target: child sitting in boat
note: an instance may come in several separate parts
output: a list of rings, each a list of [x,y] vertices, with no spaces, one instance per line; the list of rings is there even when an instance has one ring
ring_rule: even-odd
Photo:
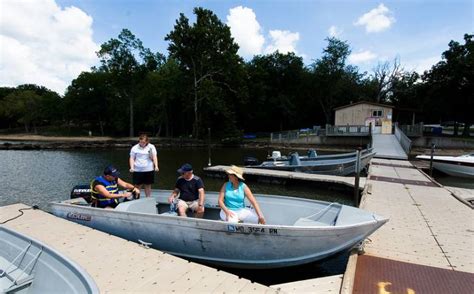
[[[244,223],[254,223],[265,224],[265,219],[255,198],[248,186],[244,183],[243,170],[236,166],[232,165],[226,172],[230,180],[223,185],[219,193],[218,202],[221,208],[220,215],[220,219],[233,223],[243,222]],[[244,200],[247,197],[254,209],[246,208]]]

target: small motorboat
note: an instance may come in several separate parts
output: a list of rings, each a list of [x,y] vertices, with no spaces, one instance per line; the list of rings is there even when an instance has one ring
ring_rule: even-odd
[[[147,244],[152,247],[174,255],[197,260],[206,263],[239,268],[274,268],[292,266],[316,261],[345,250],[350,250],[385,223],[387,219],[364,210],[345,205],[292,197],[269,195],[255,195],[264,214],[266,221],[266,225],[241,223],[234,224],[219,220],[218,192],[206,192],[205,213],[203,218],[179,217],[171,210],[167,200],[172,191],[152,190],[152,197],[120,203],[115,209],[104,209],[91,207],[83,198],[72,199],[51,203],[51,211],[55,215],[74,222],[136,242]]]
[[[355,173],[357,157],[357,153],[355,152],[338,154],[324,155],[314,155],[312,157],[310,152],[308,156],[301,157],[296,151],[288,158],[280,157],[265,161],[261,165],[247,166],[247,167],[252,168],[269,169],[273,170],[290,171],[303,172],[317,174],[321,174],[345,176]],[[375,153],[370,147],[370,149],[361,150],[360,157],[361,162],[360,169],[362,169],[369,164],[371,158],[375,157]]]
[[[18,232],[0,225],[0,293],[100,293],[95,283],[86,271],[56,251],[42,243]]]
[[[458,156],[433,156],[433,168],[452,176],[459,177],[470,178],[474,178],[474,153]],[[431,155],[418,155],[416,158],[420,160],[427,161],[431,161]]]

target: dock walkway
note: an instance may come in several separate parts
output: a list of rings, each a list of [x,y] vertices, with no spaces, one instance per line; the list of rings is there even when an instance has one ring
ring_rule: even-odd
[[[376,153],[375,158],[397,159],[409,159],[406,153],[401,146],[395,135],[391,134],[373,134],[372,137],[373,143],[372,141],[373,148]]]
[[[389,218],[389,222],[371,235],[365,245],[365,255],[358,258],[355,277],[356,284],[353,293],[376,292],[375,286],[381,287],[386,291],[398,289],[405,293],[407,288],[417,293],[441,293],[448,289],[450,293],[474,293],[474,224],[473,209],[453,196],[450,191],[432,181],[423,173],[415,168],[407,161],[379,159],[373,159],[369,171],[366,189],[360,207]],[[383,271],[382,276],[370,272],[379,265],[382,265],[378,274]],[[375,287],[370,290],[363,287]],[[396,278],[405,275],[401,280]]]
[[[95,281],[101,293],[119,292],[150,293],[275,293],[280,291],[250,281],[231,274],[173,256],[154,249],[146,249],[135,243],[71,222],[62,219],[40,210],[24,210],[22,216],[6,223],[5,226],[41,241],[58,251],[85,269]],[[4,221],[19,215],[19,209],[28,207],[22,204],[0,207],[0,221]]]

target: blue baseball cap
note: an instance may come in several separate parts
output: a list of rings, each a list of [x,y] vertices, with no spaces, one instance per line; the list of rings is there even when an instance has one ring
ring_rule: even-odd
[[[104,170],[104,175],[110,175],[116,178],[118,178],[120,176],[120,172],[115,167],[111,165],[107,166]]]
[[[191,171],[193,170],[193,166],[192,168],[191,164],[186,163],[182,165],[177,171],[177,172],[181,174],[187,172]]]

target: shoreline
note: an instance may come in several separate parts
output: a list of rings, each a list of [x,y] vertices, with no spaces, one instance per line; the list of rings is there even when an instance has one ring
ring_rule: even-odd
[[[0,135],[0,150],[53,150],[76,149],[129,148],[138,142],[138,137],[83,136],[75,136],[71,137],[63,136],[49,136],[26,134],[11,134],[7,135]],[[237,144],[229,145],[218,142],[211,142],[211,148],[222,148],[229,147],[252,148],[261,149],[265,148],[277,150],[278,149],[289,149],[297,151],[303,150],[306,151],[311,148],[322,151],[327,151],[346,152],[354,150],[354,146],[334,145],[321,145],[290,143],[271,143],[270,141],[256,140],[248,141],[244,140]],[[184,147],[195,148],[204,148],[208,147],[208,141],[188,138],[174,138],[150,137],[150,142],[160,148]],[[459,148],[449,149],[441,149],[437,148],[434,154],[453,156],[470,153],[472,150]],[[410,153],[412,157],[420,154],[428,154],[431,152],[430,148],[414,147]]]

